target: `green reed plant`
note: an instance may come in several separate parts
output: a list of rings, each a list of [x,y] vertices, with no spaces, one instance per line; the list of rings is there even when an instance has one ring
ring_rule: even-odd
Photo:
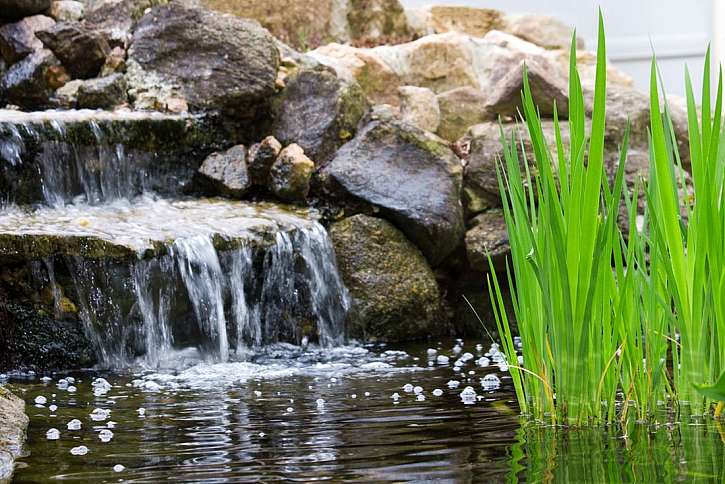
[[[576,46],[572,40],[569,77],[568,143],[564,143],[556,108],[554,112],[555,149],[549,148],[524,70],[523,113],[534,157],[532,165],[521,143],[503,138],[504,154],[498,176],[511,248],[511,261],[506,271],[515,315],[523,345],[523,366],[509,365],[521,411],[543,420],[578,425],[617,419],[617,392],[623,392],[625,402],[634,401],[638,416],[645,416],[663,395],[667,382],[664,363],[667,349],[668,312],[654,291],[664,284],[659,260],[654,268],[658,277],[652,277],[645,263],[649,246],[636,229],[636,208],[623,188],[628,134],[621,140],[619,164],[611,187],[605,173],[604,147],[605,139],[606,55],[603,21],[600,13],[594,98],[591,127],[587,132],[584,97],[576,63]],[[515,355],[512,330],[492,263],[488,289],[494,302],[494,314],[506,354]],[[626,205],[630,220],[628,238],[623,237],[617,223],[621,203]]]

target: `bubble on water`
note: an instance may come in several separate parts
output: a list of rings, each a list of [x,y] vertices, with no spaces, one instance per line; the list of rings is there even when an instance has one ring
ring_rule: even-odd
[[[456,380],[451,380],[447,382],[447,386],[452,389],[457,388],[460,384],[460,382]]]
[[[453,353],[456,354],[460,353],[462,351],[462,347],[461,346],[457,344],[452,349]]]
[[[92,381],[91,385],[94,391],[94,393],[98,392],[99,393],[104,393],[110,391],[112,387],[110,383],[104,378],[98,377]]]
[[[89,451],[89,450],[86,446],[82,445],[80,446],[74,447],[70,450],[70,454],[73,455],[81,456],[86,455]]]
[[[48,407],[50,412],[54,412],[58,409],[57,405],[53,404],[52,404]]]
[[[403,386],[403,391],[407,393],[413,392],[414,388],[414,387],[412,384],[408,383]]]
[[[475,371],[471,370],[468,372],[468,375],[475,375]]]
[[[475,348],[477,352],[481,352],[483,349],[483,345],[479,343],[480,344],[477,344]]]
[[[125,469],[124,465],[118,464],[113,466],[113,471],[118,473],[124,471]]]
[[[324,406],[325,402],[325,400],[321,398],[320,398],[316,400],[316,403],[319,408],[320,407]]]
[[[45,384],[46,384],[52,381],[52,378],[47,376],[44,376],[40,378],[40,381]]]
[[[472,386],[468,386],[460,393],[460,397],[463,403],[467,405],[474,404],[476,401],[476,397],[477,395],[475,391]]]
[[[400,397],[400,395],[396,392],[392,394],[390,398],[392,398],[394,400],[398,400]]]
[[[489,374],[481,379],[481,384],[484,390],[488,391],[492,391],[498,389],[501,383],[500,379],[494,374]]]
[[[331,377],[330,380],[331,383],[335,383],[337,382],[337,378],[333,377]]]
[[[257,435],[259,435],[259,437],[264,437],[266,434],[263,432],[261,432]]]
[[[429,348],[428,350],[427,348],[427,355],[430,357],[434,357],[436,356],[438,352],[437,350],[433,348]]]
[[[61,390],[65,390],[68,388],[69,384],[70,383],[66,380],[68,379],[60,379],[57,383],[57,387]]]
[[[140,417],[146,416],[145,415],[146,411],[145,408],[140,408],[136,410],[138,411],[137,412]]]
[[[425,396],[421,393],[422,394],[417,394],[416,399],[418,401],[423,401],[425,400]]]
[[[500,362],[498,365],[499,370],[502,372],[507,372],[509,368],[508,364],[505,362]]]
[[[444,355],[439,355],[436,360],[438,364],[445,365],[447,365],[449,362],[449,357]]]
[[[98,436],[101,441],[105,443],[110,442],[114,435],[112,431],[107,429],[103,429],[99,432]]]
[[[518,355],[517,359],[519,366],[523,366],[524,362],[524,357],[522,355]]]
[[[254,393],[256,397],[260,397],[262,394],[262,392],[258,390],[255,390]]]
[[[370,392],[366,392],[368,391],[364,392],[364,395],[365,397],[369,397],[371,395]]]
[[[420,386],[415,386],[413,389],[413,391],[416,395],[421,393],[423,392],[423,388]]]
[[[490,365],[490,359],[484,356],[477,360],[477,365],[481,367],[486,367]]]
[[[115,428],[116,424],[116,422],[112,421],[108,421],[106,424],[106,426],[110,429],[111,429]]]
[[[58,429],[54,428],[50,428],[46,433],[46,439],[49,440],[58,440],[60,437],[60,433]]]
[[[100,408],[96,408],[91,412],[90,416],[93,421],[102,421],[107,419],[110,415],[110,410]]]
[[[443,395],[443,391],[440,389],[434,389],[432,393],[433,395],[438,397]]]
[[[291,407],[287,407],[286,411],[289,413],[291,413],[295,410]]]
[[[74,377],[67,376],[65,379],[66,379],[69,384],[73,384],[76,381]]]
[[[67,391],[70,393],[74,393],[78,390],[77,389],[76,387],[71,385],[72,386],[68,386]]]
[[[472,360],[474,357],[474,355],[468,352],[465,352],[460,358],[461,361],[465,363],[466,362]]]
[[[354,399],[358,398],[357,397],[357,395],[355,394],[351,394],[351,398]]]
[[[70,430],[80,430],[82,426],[82,422],[81,421],[77,419],[73,419],[67,423],[67,429]]]

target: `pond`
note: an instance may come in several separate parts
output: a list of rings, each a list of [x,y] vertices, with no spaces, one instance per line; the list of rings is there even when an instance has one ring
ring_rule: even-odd
[[[400,347],[350,345],[329,350],[278,344],[248,356],[247,361],[218,364],[199,362],[193,350],[177,352],[175,364],[187,369],[172,371],[77,372],[46,375],[8,375],[7,385],[25,400],[30,420],[27,457],[19,460],[13,482],[46,482],[54,480],[85,482],[156,482],[173,478],[180,482],[323,481],[551,482],[556,481],[579,482],[721,482],[725,476],[725,431],[711,420],[687,419],[678,423],[674,416],[663,411],[659,424],[630,424],[626,429],[597,427],[586,430],[564,430],[525,422],[518,414],[510,378],[497,364],[496,348],[482,342],[458,340]]]

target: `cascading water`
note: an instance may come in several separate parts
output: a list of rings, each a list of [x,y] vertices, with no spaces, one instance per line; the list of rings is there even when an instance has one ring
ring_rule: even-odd
[[[92,142],[80,145],[69,139],[68,128],[60,119],[45,123],[42,130],[31,124],[0,123],[0,156],[9,167],[26,163],[29,138],[37,147],[36,165],[41,182],[43,204],[30,209],[12,204],[0,211],[0,234],[18,246],[5,249],[30,261],[38,284],[50,286],[56,318],[63,316],[61,299],[72,298],[79,318],[105,367],[121,367],[136,363],[151,367],[175,366],[190,354],[180,349],[194,346],[198,357],[215,361],[246,358],[252,349],[272,342],[316,340],[325,347],[340,343],[344,337],[344,320],[350,302],[337,270],[332,245],[324,229],[308,211],[291,211],[277,206],[217,200],[165,199],[146,191],[147,174],[135,164],[123,142],[111,142],[107,129],[92,119],[87,120]]]

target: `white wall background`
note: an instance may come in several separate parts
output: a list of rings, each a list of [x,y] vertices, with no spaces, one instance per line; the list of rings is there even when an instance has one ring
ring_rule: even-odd
[[[577,28],[578,34],[584,38],[588,49],[596,50],[597,10],[601,6],[604,17],[607,40],[608,57],[613,64],[634,78],[637,87],[648,89],[652,44],[656,53],[667,91],[673,94],[684,95],[684,65],[688,65],[696,90],[699,90],[704,57],[708,42],[713,43],[714,55],[725,60],[725,0],[488,0],[401,0],[405,7],[420,7],[433,4],[462,5],[485,8],[494,8],[509,13],[533,13],[551,15]]]

